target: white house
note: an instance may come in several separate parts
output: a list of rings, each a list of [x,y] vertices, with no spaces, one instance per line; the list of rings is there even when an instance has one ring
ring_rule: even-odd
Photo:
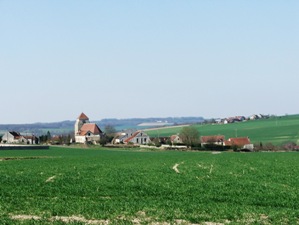
[[[127,130],[126,130],[122,132],[118,133],[118,135],[116,135],[112,142],[114,143],[112,144],[123,144],[125,140],[126,140],[132,136],[136,131],[137,130],[129,129]]]
[[[123,141],[124,143],[128,144],[130,143],[139,145],[137,144],[147,144],[151,142],[150,138],[147,134],[142,131],[137,131],[134,133],[129,137]]]
[[[12,131],[7,131],[2,137],[2,143],[13,144],[37,144],[38,142],[38,138],[36,136],[32,135],[23,135],[18,132]]]
[[[77,119],[75,123],[75,142],[78,143],[82,143],[91,142],[95,143],[100,141],[101,137],[103,136],[103,132],[101,130],[95,123],[91,123],[89,122],[89,118],[83,113],[81,113],[79,117]]]

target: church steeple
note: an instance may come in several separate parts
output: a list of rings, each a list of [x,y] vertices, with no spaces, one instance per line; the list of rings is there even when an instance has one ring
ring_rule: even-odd
[[[89,118],[82,112],[78,118],[77,119],[75,125],[75,136],[77,135],[83,125],[83,124],[87,123],[91,123],[89,122]]]
[[[82,112],[78,118],[78,119],[83,120],[89,120],[89,118]]]

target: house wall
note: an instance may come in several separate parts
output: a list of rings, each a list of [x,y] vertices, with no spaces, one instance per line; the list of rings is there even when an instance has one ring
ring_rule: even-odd
[[[144,136],[145,137],[135,137],[131,140],[129,141],[135,144],[148,144],[150,142],[149,138],[148,138]]]
[[[124,136],[120,136],[119,138],[116,138],[114,143],[119,144],[120,143],[124,143],[124,141],[129,137],[126,135],[122,135]]]
[[[130,137],[127,135],[120,137],[119,140],[120,143],[124,143],[124,141],[128,138]]]
[[[79,135],[75,136],[75,142],[78,143],[85,143],[86,140],[85,136],[77,136]]]
[[[86,139],[85,140],[85,136],[76,136],[75,138],[75,142],[78,143],[85,143]]]
[[[148,135],[141,132],[132,139],[129,141],[135,144],[146,144],[150,143],[150,137]]]
[[[32,144],[32,140],[31,139],[27,139],[22,136],[21,136],[19,140],[18,138],[18,143],[26,144],[29,143],[27,144]]]
[[[18,143],[14,140],[14,136],[8,132],[6,132],[2,137],[2,142],[3,144],[6,140],[6,143]]]
[[[88,141],[95,142],[99,142],[101,137],[99,136],[101,135],[92,135],[90,136],[86,136],[87,140]]]
[[[27,138],[23,136],[19,136],[19,138],[15,139],[15,138],[10,132],[6,132],[3,136],[2,138],[2,142],[1,143],[7,142],[5,143],[10,144],[36,144],[38,143],[38,139],[35,137],[31,138]]]
[[[182,143],[182,142],[179,136],[177,136],[173,139],[172,144],[175,144]]]
[[[100,135],[94,135],[86,136],[82,136],[76,135],[75,138],[75,142],[78,143],[85,143],[87,141],[96,142],[100,141],[101,138]]]
[[[76,135],[83,125],[85,123],[89,123],[89,120],[83,120],[77,119],[75,123],[75,135]]]

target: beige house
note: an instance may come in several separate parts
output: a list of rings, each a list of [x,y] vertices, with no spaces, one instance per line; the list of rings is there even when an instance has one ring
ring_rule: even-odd
[[[75,125],[75,142],[78,143],[83,143],[90,142],[94,143],[99,142],[101,138],[103,135],[103,133],[99,127],[94,123],[90,123],[89,118],[83,113],[81,113],[79,117],[77,119]]]
[[[172,135],[170,138],[170,140],[173,146],[175,144],[179,144],[183,143],[181,139],[178,134],[176,135]]]
[[[201,144],[202,146],[211,144],[216,145],[222,146],[224,145],[225,137],[224,135],[214,135],[210,136],[201,136]]]

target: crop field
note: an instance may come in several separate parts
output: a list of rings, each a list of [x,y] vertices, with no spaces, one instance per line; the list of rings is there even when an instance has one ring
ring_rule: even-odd
[[[113,150],[90,148],[83,149],[73,148],[51,147],[50,150],[14,151],[0,151],[0,224],[154,224],[158,225],[177,224],[204,224],[208,225],[225,224],[299,224],[299,157],[298,152],[272,153],[196,152],[131,150]]]
[[[276,145],[280,145],[287,142],[293,142],[299,145],[299,115],[291,115],[289,116],[285,116],[259,120],[242,122],[229,124],[216,124],[198,125],[194,125],[198,130],[202,136],[211,135],[219,135],[217,134],[225,135],[226,139],[233,137],[249,137],[252,143],[271,143]],[[151,136],[169,136],[180,132],[181,128],[173,128],[169,127],[169,128],[153,130],[146,132]]]

